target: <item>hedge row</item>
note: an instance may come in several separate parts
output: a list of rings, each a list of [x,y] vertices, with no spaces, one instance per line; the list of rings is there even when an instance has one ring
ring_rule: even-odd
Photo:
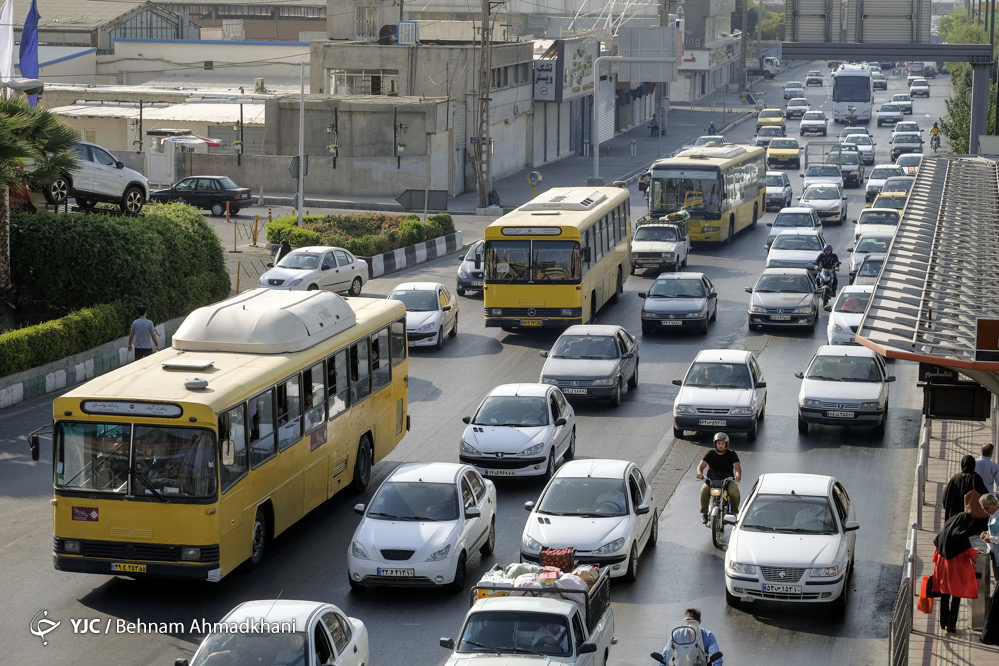
[[[342,247],[359,256],[373,256],[442,236],[454,233],[455,229],[451,215],[444,213],[428,216],[427,222],[420,222],[418,215],[392,215],[377,213],[366,213],[358,215],[334,215],[305,217],[301,226],[297,226],[297,219],[294,215],[279,218],[269,223],[266,229],[268,243],[277,244],[286,239],[294,248],[316,245]]]
[[[25,322],[42,322],[0,335],[0,376],[20,372],[99,345],[127,334],[139,304],[149,307],[149,318],[157,322],[185,315],[196,308],[226,298],[230,291],[230,279],[220,241],[199,210],[183,204],[146,204],[140,217],[122,216],[97,212],[89,214],[11,213],[11,267],[17,307]]]

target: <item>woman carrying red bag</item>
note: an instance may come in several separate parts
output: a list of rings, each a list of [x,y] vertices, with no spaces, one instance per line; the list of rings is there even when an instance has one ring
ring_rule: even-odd
[[[934,563],[933,580],[933,590],[940,593],[940,626],[949,633],[956,632],[956,624],[961,598],[973,599],[977,597],[977,582],[974,567],[978,552],[970,543],[970,536],[976,534],[976,520],[968,513],[958,513],[946,521],[943,527],[934,540],[935,549],[932,558]]]

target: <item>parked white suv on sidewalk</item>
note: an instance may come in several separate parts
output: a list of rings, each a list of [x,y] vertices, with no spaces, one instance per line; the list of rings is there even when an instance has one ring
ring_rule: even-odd
[[[95,144],[81,141],[76,143],[72,150],[79,162],[79,166],[70,173],[55,179],[44,191],[45,198],[50,203],[58,205],[64,203],[70,195],[75,197],[77,204],[84,209],[91,209],[100,202],[113,203],[119,205],[123,213],[136,214],[140,211],[148,198],[149,186],[145,176],[127,167],[108,151]]]

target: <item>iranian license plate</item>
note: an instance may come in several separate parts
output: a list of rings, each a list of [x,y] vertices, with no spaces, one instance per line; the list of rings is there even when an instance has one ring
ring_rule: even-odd
[[[789,158],[785,156],[778,156],[776,157],[778,161],[787,161]]]
[[[770,318],[771,321],[790,321],[792,316],[788,315],[771,315]]]
[[[483,281],[479,280],[481,281],[472,281],[471,284],[474,287],[480,287],[484,285]]]
[[[855,413],[851,411],[827,411],[826,416],[830,418],[854,418]]]
[[[566,388],[561,391],[566,394],[577,395],[586,395],[588,392],[588,390],[584,388]]]
[[[699,425],[704,426],[710,426],[714,427],[718,426],[723,427],[727,425],[727,420],[709,419],[700,419],[698,422]]]
[[[415,569],[383,568],[377,568],[377,575],[382,576],[405,577],[411,577],[415,576]]]
[[[678,320],[661,320],[660,324],[664,326],[681,326],[683,321]]]
[[[482,470],[484,476],[491,476],[495,477],[500,476],[507,477],[511,477],[515,475],[514,471],[510,470]]]
[[[117,572],[140,573],[146,573],[147,569],[146,565],[142,564],[120,563],[112,563],[111,565],[112,571]]]
[[[530,327],[538,327],[542,326],[542,320],[536,319],[523,319],[519,321],[521,326]]]
[[[783,585],[763,584],[763,592],[790,594],[801,594],[801,585]]]

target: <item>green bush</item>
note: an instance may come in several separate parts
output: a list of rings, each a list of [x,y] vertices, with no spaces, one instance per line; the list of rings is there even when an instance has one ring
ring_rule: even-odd
[[[427,222],[421,222],[416,214],[394,215],[379,213],[365,213],[354,215],[307,216],[300,227],[296,225],[297,219],[292,216],[282,217],[267,224],[266,233],[268,242],[276,245],[285,239],[294,247],[317,245],[343,247],[360,256],[371,256],[456,232],[450,214],[444,213],[429,216]]]

